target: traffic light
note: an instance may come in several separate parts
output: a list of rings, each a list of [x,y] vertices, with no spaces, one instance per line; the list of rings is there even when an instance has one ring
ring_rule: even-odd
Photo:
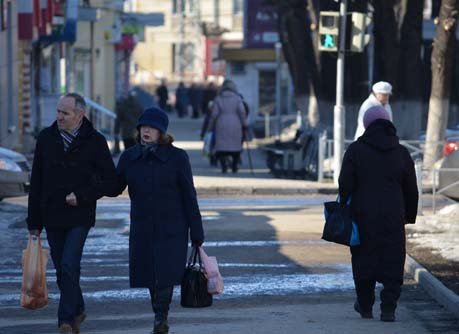
[[[356,52],[363,52],[365,47],[370,42],[370,34],[365,33],[372,20],[367,14],[358,12],[351,12],[347,14],[346,26],[345,51]],[[339,12],[320,12],[319,29],[319,44],[318,49],[323,52],[334,52],[338,51],[339,45],[339,25],[340,17]]]
[[[321,51],[326,51],[331,52],[338,51],[339,43],[339,12],[327,12],[323,11],[325,12],[320,12],[319,29],[319,45],[318,49]]]
[[[363,52],[365,47],[370,41],[370,34],[366,33],[367,28],[372,22],[371,18],[367,15],[363,13],[355,12],[351,12],[351,20],[352,24],[351,28],[349,46],[346,42],[346,50],[353,52]]]

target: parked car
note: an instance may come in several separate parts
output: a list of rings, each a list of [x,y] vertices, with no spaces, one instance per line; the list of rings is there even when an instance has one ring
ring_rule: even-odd
[[[26,196],[30,187],[30,176],[31,170],[30,165],[24,155],[8,149],[0,147],[0,200],[7,197]]]
[[[443,148],[443,154],[444,158],[441,164],[441,169],[458,169],[457,171],[447,171],[447,170],[439,172],[439,189],[442,189],[457,182],[458,184],[451,187],[442,192],[445,195],[456,200],[459,200],[459,136],[449,137],[446,142]]]

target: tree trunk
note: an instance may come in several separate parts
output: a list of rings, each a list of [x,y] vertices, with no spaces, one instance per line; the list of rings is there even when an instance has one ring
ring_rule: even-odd
[[[400,108],[396,111],[394,115],[397,126],[398,133],[401,138],[412,139],[417,139],[421,131],[422,115],[422,85],[419,84],[423,81],[422,72],[422,62],[421,57],[422,35],[423,7],[423,1],[415,0],[402,0],[402,15],[400,18],[400,50],[399,67],[398,88],[398,92],[395,92],[400,99]]]
[[[316,126],[319,119],[318,103],[312,103],[316,106],[311,110],[306,109],[309,103],[304,103],[304,99],[310,94],[310,90],[311,84],[313,89],[315,98],[319,98],[319,90],[320,86],[319,73],[314,50],[314,45],[310,27],[307,15],[306,1],[298,0],[283,1],[278,0],[270,2],[275,5],[279,18],[279,33],[283,48],[284,57],[288,64],[290,73],[293,81],[295,93],[295,99],[297,102],[297,107],[302,113],[303,117],[307,114],[312,114],[313,123],[309,126]]]
[[[375,82],[383,80],[392,84],[396,93],[397,89],[398,70],[399,52],[399,31],[394,9],[395,1],[393,0],[373,0],[374,11],[374,29],[375,51],[375,67],[374,80]]]
[[[441,156],[442,147],[438,143],[443,142],[446,128],[449,108],[454,51],[456,40],[455,32],[459,13],[459,0],[443,0],[441,5],[436,34],[433,45],[432,60],[432,84],[429,108],[424,165],[430,169]]]

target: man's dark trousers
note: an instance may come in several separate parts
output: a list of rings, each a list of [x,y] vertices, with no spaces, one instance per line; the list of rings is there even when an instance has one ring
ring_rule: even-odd
[[[83,249],[90,227],[82,226],[70,228],[46,228],[47,237],[51,252],[51,256],[56,270],[57,282],[60,292],[60,300],[58,312],[58,318],[59,326],[63,323],[68,323],[72,325],[76,316],[80,315],[85,309],[82,293],[79,282],[80,280],[80,265]]]

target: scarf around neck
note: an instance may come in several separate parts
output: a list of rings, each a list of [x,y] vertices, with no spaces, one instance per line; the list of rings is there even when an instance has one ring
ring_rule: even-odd
[[[157,149],[159,144],[157,143],[159,142],[154,142],[148,143],[141,140],[142,158],[145,158],[152,153],[156,152]]]

